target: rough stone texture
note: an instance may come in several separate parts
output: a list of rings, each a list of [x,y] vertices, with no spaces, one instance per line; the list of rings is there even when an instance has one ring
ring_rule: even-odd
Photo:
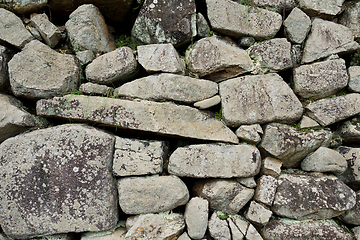
[[[348,121],[339,126],[336,133],[343,139],[343,142],[352,144],[354,143],[358,143],[360,140],[360,118],[358,117],[356,117]]]
[[[255,124],[251,125],[243,125],[238,128],[235,133],[241,139],[247,141],[251,143],[255,143],[256,144],[260,142],[261,140],[261,138],[260,133],[262,136],[263,132],[263,131],[260,125],[258,124]]]
[[[113,85],[116,84],[123,83],[134,77],[139,71],[139,66],[137,62],[133,53],[132,49],[128,47],[122,47],[98,57],[91,62],[85,69],[85,74],[88,81],[101,84]]]
[[[305,65],[298,67],[293,69],[294,92],[303,98],[324,98],[331,95],[336,93],[341,89],[347,86],[348,82],[348,75],[346,69],[345,60],[341,59],[332,60]]]
[[[9,88],[8,69],[8,61],[10,60],[8,54],[8,49],[5,47],[0,45],[0,91],[2,91],[8,88]]]
[[[263,74],[269,72],[278,72],[290,69],[293,65],[291,54],[291,43],[285,38],[273,38],[275,39],[268,40],[252,46],[247,49],[249,56],[254,60],[255,70],[251,73],[258,74]]]
[[[92,61],[95,57],[94,53],[90,50],[86,50],[82,51],[76,52],[76,56],[81,66],[82,64],[82,66],[86,65]]]
[[[244,36],[249,36],[253,37],[257,40],[262,40],[274,37],[279,30],[282,24],[282,18],[280,14],[275,12],[246,5],[242,5],[229,0],[206,0],[208,17],[213,30],[222,34],[237,38]]]
[[[165,72],[177,74],[185,74],[184,64],[180,58],[180,56],[172,44],[168,43],[169,44],[154,44],[138,46],[137,48],[138,60],[140,64],[148,73],[161,72]]]
[[[36,28],[31,26],[32,25],[28,25],[27,27],[26,25],[26,29],[32,34],[35,39],[41,41],[42,43],[43,39],[40,33]]]
[[[173,101],[190,104],[209,98],[218,93],[218,85],[212,81],[192,78],[190,77],[167,73],[163,73],[158,75],[152,75],[134,80],[123,85],[115,89],[115,95],[125,97],[145,99],[155,101]]]
[[[100,231],[112,228],[116,225],[118,212],[115,182],[111,172],[114,137],[107,133],[85,125],[60,125],[60,126],[34,131],[8,139],[0,145],[0,174],[2,183],[0,187],[0,223],[5,233],[12,238],[28,238],[39,235],[69,232]]]
[[[246,37],[246,36],[244,37],[240,37],[238,41],[238,45],[242,47],[250,47],[252,45],[256,42],[255,38],[251,37]]]
[[[258,226],[264,226],[269,222],[271,215],[272,217],[272,212],[260,204],[254,201],[251,201],[250,205],[245,214],[246,219],[247,219],[254,224]]]
[[[153,177],[132,177],[119,179],[117,184],[119,196],[119,204],[123,212],[127,214],[140,214],[161,212],[171,210],[178,206],[186,204],[189,199],[189,192],[185,184],[176,176],[155,176]]]
[[[306,15],[303,11],[296,7],[291,12],[285,20],[284,25],[288,39],[293,43],[297,44],[301,44],[305,39],[309,31],[311,26],[311,22],[310,17]]]
[[[246,178],[236,178],[237,183],[238,182],[242,185],[249,188],[255,188],[257,185],[256,180],[255,182],[254,177],[248,177]]]
[[[209,202],[210,210],[215,211],[221,211],[228,214],[234,214],[238,213],[243,206],[253,197],[254,193],[254,189],[244,188],[241,184],[234,180],[210,179],[205,179],[207,180],[196,181],[193,190],[194,195],[207,199]]]
[[[242,240],[244,239],[244,235],[243,234],[236,225],[230,218],[228,218],[226,219],[231,232],[231,239],[234,240]]]
[[[76,9],[75,11],[70,14],[69,19],[66,23],[65,26],[72,46],[75,51],[91,50],[95,54],[101,54],[109,52],[115,50],[115,43],[108,31],[108,28],[102,15],[98,8],[91,4],[84,4]]]
[[[340,220],[343,221],[348,224],[359,225],[360,225],[360,191],[357,191],[356,194],[356,202],[355,206],[351,209],[347,211],[343,214],[339,216]]]
[[[325,16],[329,15],[333,17],[334,16],[340,13],[342,9],[342,5],[344,1],[345,0],[300,0],[299,3],[299,7],[310,16]]]
[[[194,103],[194,107],[201,109],[205,109],[218,105],[221,101],[221,99],[219,95],[216,95],[212,97],[198,102]]]
[[[176,239],[178,240],[190,240],[192,239],[188,236],[187,232],[185,232],[179,236],[180,237]]]
[[[351,93],[353,94],[348,94],[331,98],[324,99],[313,103],[308,104],[305,108],[307,115],[316,121],[323,126],[327,126],[342,120],[360,113],[360,94],[356,93]]]
[[[167,155],[167,143],[163,141],[149,141],[116,137],[115,145],[115,149],[113,163],[113,172],[115,176],[131,176],[153,174],[158,174],[162,172],[163,168],[163,163]]]
[[[336,23],[320,19],[321,18],[315,18],[312,23],[311,32],[306,41],[302,61],[302,63],[309,63],[322,58],[330,56],[332,54],[342,54],[354,52],[360,48],[359,44],[355,42],[351,30],[344,26]]]
[[[125,235],[127,231],[126,230],[124,227],[118,227],[118,228],[107,231],[97,232],[87,232],[82,234],[80,240],[115,240],[113,239],[120,240],[124,240]]]
[[[321,146],[326,144],[330,139],[331,141],[332,133],[329,131],[317,131],[313,132],[299,131],[292,127],[286,125],[276,124],[270,124],[265,128],[265,132],[259,147],[259,148],[264,150],[273,156],[281,160],[285,168],[291,168],[299,166],[302,159],[303,159],[310,153],[314,151]]]
[[[46,5],[48,1],[49,0],[4,0],[0,2],[0,7],[2,8],[6,8],[17,14],[23,15],[41,11]]]
[[[349,28],[352,32],[355,38],[356,38],[360,37],[360,31],[359,27],[360,23],[360,18],[359,20],[360,13],[359,8],[360,10],[360,2],[358,1],[349,1],[345,2],[345,8],[339,19],[339,23]]]
[[[286,82],[277,74],[265,74],[267,75],[247,76],[232,79],[219,83],[219,91],[222,101],[222,112],[223,120],[228,126],[235,127],[245,124],[261,124],[271,122],[280,122],[287,123],[296,121],[301,117],[303,110],[302,105]]]
[[[347,162],[343,156],[335,150],[324,147],[320,147],[313,153],[309,155],[303,160],[301,164],[301,168],[305,171],[328,172],[339,174],[343,173],[347,168]]]
[[[286,11],[293,9],[295,6],[295,1],[293,0],[254,0],[251,2],[246,1],[248,0],[235,0],[236,2],[247,5],[252,4],[256,6],[260,7],[273,11],[277,12],[282,13],[283,10],[287,10]]]
[[[73,234],[69,233],[71,234],[63,234],[49,235],[38,237],[30,239],[31,240],[71,240],[71,235]],[[6,238],[5,240],[11,240],[10,238]],[[1,237],[0,238],[1,240],[4,240],[2,239],[1,238]]]
[[[197,35],[200,37],[209,37],[211,31],[209,26],[208,23],[203,15],[199,12],[198,12],[196,16],[197,16]]]
[[[81,75],[81,70],[77,63],[74,56],[66,54],[62,54],[57,52],[46,45],[36,40],[34,40],[25,46],[22,51],[16,54],[8,63],[9,73],[9,78],[12,91],[15,96],[28,98],[32,99],[49,98],[62,95],[65,93],[77,88]]]
[[[360,148],[341,147],[340,146],[339,151],[343,156],[346,159],[348,166],[347,170],[342,174],[338,176],[343,182],[353,184],[360,184]]]
[[[360,91],[360,66],[350,66],[348,69],[349,79],[348,88],[350,91],[359,93]]]
[[[157,1],[145,0],[132,28],[131,35],[145,44],[170,43],[176,46],[189,42],[192,37],[196,36],[196,8],[195,1],[187,1],[183,0],[177,1]]]
[[[317,122],[310,118],[304,115],[303,116],[300,122],[299,128],[302,129],[312,128],[316,129],[321,127]]]
[[[355,237],[356,240],[360,240],[360,226],[358,227],[356,227],[352,228],[352,232],[354,233]]]
[[[255,192],[254,199],[255,200],[260,203],[270,206],[272,205],[274,199],[277,186],[277,181],[274,177],[266,175],[262,175],[257,181],[257,187]]]
[[[39,32],[44,41],[49,47],[53,48],[58,44],[61,39],[61,32],[55,25],[50,22],[46,14],[39,14],[31,18],[31,22],[32,26],[36,28]]]
[[[227,217],[227,220],[230,226],[230,222],[233,222],[234,224],[237,228],[244,236],[246,235],[250,225],[251,225],[243,216],[239,215],[230,215],[228,219]]]
[[[231,239],[231,235],[229,227],[227,221],[225,220],[220,219],[220,218],[217,212],[214,212],[211,217],[208,224],[208,227],[210,235],[214,240],[220,240]]]
[[[92,95],[98,95],[109,96],[113,93],[114,89],[105,85],[101,85],[88,82],[88,83],[81,84],[79,88],[79,91],[85,94]]]
[[[101,97],[67,95],[61,98],[55,98],[48,100],[41,100],[37,102],[37,114],[41,116],[53,117],[91,122],[95,122],[124,129],[144,131],[151,133],[172,136],[179,136],[188,138],[235,143],[239,141],[235,134],[221,122],[206,113],[190,107],[177,105],[170,103],[160,103],[145,101],[132,101]]]
[[[193,239],[202,239],[204,236],[207,229],[209,212],[209,204],[207,200],[196,197],[194,198],[193,198],[188,202],[186,206],[184,215],[187,228],[188,235]]]
[[[265,175],[269,175],[275,178],[276,178],[281,174],[281,170],[282,162],[279,160],[275,158],[270,157],[266,157],[266,158],[262,160],[261,173],[261,174]]]
[[[253,64],[246,51],[238,47],[229,40],[213,36],[214,37],[203,38],[196,42],[186,53],[186,60],[189,70],[203,78],[215,81],[220,81],[237,76],[244,73],[249,72],[253,70]]]
[[[300,220],[307,219],[323,219],[335,217],[354,207],[356,202],[356,196],[354,191],[352,190],[340,180],[333,176],[317,178],[303,175],[299,175],[281,174],[278,179],[278,185],[272,209],[275,214],[286,217]]]
[[[20,18],[18,17],[13,13],[9,11],[2,8],[0,8],[0,43],[6,43],[18,49],[21,49],[28,43],[35,38],[27,31]]]
[[[192,145],[177,148],[171,155],[169,159],[168,170],[169,173],[182,177],[207,178],[211,177],[216,178],[248,177],[257,175],[260,172],[261,158],[259,150],[255,147],[251,145],[226,145],[204,144],[197,145]]]

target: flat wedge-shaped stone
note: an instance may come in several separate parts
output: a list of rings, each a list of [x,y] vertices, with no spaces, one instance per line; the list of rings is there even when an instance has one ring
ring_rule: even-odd
[[[325,18],[327,15],[332,17],[340,13],[342,9],[342,7],[344,0],[300,0],[298,4],[300,8],[310,16],[316,16],[323,15]]]
[[[238,143],[239,141],[236,135],[222,123],[207,113],[187,106],[182,106],[169,103],[161,103],[145,101],[131,101],[118,99],[88,96],[81,96],[67,95],[63,97],[57,97],[47,100],[44,99],[37,102],[37,114],[43,116],[91,122],[95,122],[106,125],[120,128],[150,132],[157,134],[172,136],[178,136],[190,138],[225,142]]]
[[[354,94],[349,94],[331,98],[324,99],[310,104],[305,107],[307,115],[315,120],[323,126],[327,126],[342,120],[360,113],[360,94],[356,93],[352,93]]]
[[[203,144],[201,145],[192,145],[185,147],[177,148],[170,157],[168,168],[169,173],[172,174],[183,177],[207,178],[211,177],[216,178],[248,177],[254,176],[259,173],[261,164],[261,159],[259,150],[255,147],[250,145],[225,145]]]

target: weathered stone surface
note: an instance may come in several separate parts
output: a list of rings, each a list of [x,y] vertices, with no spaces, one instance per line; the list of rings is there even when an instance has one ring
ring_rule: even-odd
[[[305,171],[328,172],[339,174],[343,173],[347,168],[347,162],[343,156],[335,150],[324,147],[320,147],[313,153],[309,155],[303,160],[301,164],[301,168]]]
[[[360,226],[358,227],[356,227],[352,228],[352,231],[354,234],[355,239],[358,240],[360,239]]]
[[[262,160],[261,173],[261,174],[265,175],[269,175],[274,177],[276,178],[281,174],[281,170],[282,162],[279,160],[275,158],[270,157],[266,157],[266,158]]]
[[[66,23],[65,26],[72,46],[75,51],[91,50],[95,54],[101,54],[109,52],[115,50],[115,43],[108,31],[108,29],[104,19],[101,13],[98,8],[91,4],[84,4],[76,9],[75,11],[70,14],[69,19]]]
[[[190,240],[192,239],[188,236],[187,232],[184,232],[184,233],[180,235],[177,239],[178,240]]]
[[[292,127],[286,125],[276,124],[270,124],[265,128],[265,132],[259,147],[259,148],[264,150],[273,156],[281,160],[285,168],[290,168],[299,166],[301,160],[305,158],[307,155],[326,143],[331,139],[332,135],[331,131],[319,131],[313,132],[299,131]]]
[[[218,105],[221,101],[221,99],[219,95],[216,95],[212,97],[198,102],[194,103],[194,107],[201,109],[205,109]]]
[[[355,41],[351,30],[344,26],[336,23],[320,19],[321,18],[315,18],[312,23],[311,33],[306,41],[302,61],[302,63],[309,63],[314,61],[337,53],[342,54],[354,52],[360,48],[360,45]]]
[[[308,16],[302,11],[299,8],[295,7],[284,21],[284,25],[288,39],[293,43],[297,44],[301,44],[305,39],[310,29],[311,25],[311,21],[309,16]]]
[[[36,28],[39,32],[44,41],[49,47],[53,48],[58,44],[61,39],[61,32],[55,25],[50,22],[46,14],[39,14],[31,18],[31,22],[32,26]]]
[[[358,143],[360,140],[360,118],[356,117],[346,122],[339,126],[336,133],[342,138],[345,143]]]
[[[209,202],[210,210],[215,211],[221,211],[228,214],[234,214],[238,213],[243,206],[253,197],[254,191],[253,189],[245,188],[241,184],[234,180],[210,179],[205,180],[197,181],[193,188],[194,195],[207,199]]]
[[[27,31],[20,18],[18,17],[13,13],[9,11],[2,8],[0,8],[0,43],[3,42],[11,45],[18,49],[21,49],[28,43],[35,38]]]
[[[360,28],[359,30],[360,23],[360,18],[359,20],[360,13],[360,2],[358,1],[346,1],[344,11],[341,15],[339,19],[339,23],[349,28],[352,32],[355,38],[356,38],[360,37]]]
[[[263,240],[262,236],[259,233],[256,229],[252,224],[249,224],[249,226],[245,237],[246,239],[247,240]]]
[[[9,87],[9,83],[8,68],[8,61],[10,60],[7,53],[8,51],[9,50],[5,47],[0,45],[0,91],[2,91]]]
[[[140,64],[148,73],[161,72],[165,72],[177,74],[185,74],[184,64],[180,58],[180,56],[172,44],[168,43],[169,44],[154,44],[138,46],[137,48],[138,60]]]
[[[248,209],[245,214],[246,219],[247,219],[254,224],[258,226],[264,226],[269,222],[271,215],[272,217],[272,212],[260,204],[252,200]]]
[[[291,49],[291,53],[293,64],[293,66],[297,66],[300,65],[302,57],[303,51],[303,47],[299,44],[292,44]]]
[[[193,239],[202,239],[204,236],[207,229],[209,212],[209,204],[207,200],[196,197],[194,198],[193,198],[188,202],[186,206],[184,215],[187,228],[188,235]]]
[[[360,225],[360,191],[357,191],[356,194],[356,202],[355,206],[351,209],[347,211],[343,214],[339,216],[340,220],[343,221],[348,224],[359,225]]]
[[[57,234],[55,235],[48,235],[40,237],[38,237],[30,239],[28,240],[70,240],[71,238],[71,234]],[[4,240],[2,239],[1,238],[1,237],[0,238],[1,240]]]
[[[350,91],[359,93],[360,91],[360,66],[350,66],[348,69],[349,79],[348,88]]]
[[[347,86],[348,82],[348,75],[346,69],[345,60],[341,59],[335,59],[322,62],[318,62],[311,64],[307,65],[303,65],[299,67],[293,69],[294,92],[303,98],[324,98],[331,95],[336,93],[341,89]]]
[[[348,232],[344,229],[339,226],[332,220],[304,220],[300,221],[298,220],[294,220],[283,218],[285,219],[274,220],[276,219],[271,220],[261,231],[262,236],[267,240],[283,240],[287,239],[296,240],[310,239],[323,240],[331,239],[336,240],[354,240],[352,234]]]
[[[242,240],[244,239],[244,235],[243,234],[236,225],[230,218],[228,218],[226,219],[231,232],[231,239],[234,240]]]
[[[340,13],[342,9],[342,5],[344,1],[345,0],[300,0],[299,3],[299,7],[310,16],[328,16],[326,15],[334,16]]]
[[[339,149],[340,155],[341,153],[346,160],[348,165],[348,166],[347,170],[342,174],[338,176],[343,182],[348,183],[356,184],[360,184],[360,148],[340,147]]]
[[[113,239],[120,240],[124,240],[126,232],[127,232],[125,228],[123,227],[117,227],[119,228],[115,228],[108,231],[96,232],[89,232],[83,233],[80,240],[115,240]]]
[[[114,89],[105,85],[96,84],[94,83],[89,82],[87,83],[81,84],[79,88],[79,91],[85,94],[92,95],[98,95],[109,96],[113,93]]]
[[[112,228],[116,225],[118,212],[115,182],[111,172],[114,137],[107,133],[85,125],[74,125],[70,124],[34,131],[8,139],[0,145],[0,173],[1,177],[0,196],[0,223],[5,233],[11,238],[28,238],[39,235],[69,232],[100,231]]]
[[[201,39],[194,44],[187,52],[186,59],[189,70],[203,78],[215,81],[220,81],[237,76],[244,73],[249,72],[253,70],[253,64],[246,51],[233,44],[227,40],[215,36]]]
[[[213,30],[222,34],[238,38],[242,36],[251,36],[258,40],[268,39],[274,37],[279,30],[282,24],[282,18],[280,14],[275,12],[247,5],[243,5],[229,0],[208,0],[206,1],[208,17]]]
[[[304,115],[303,116],[300,122],[299,128],[302,129],[312,128],[316,129],[321,127],[317,122],[310,118]]]
[[[206,113],[190,107],[177,105],[170,103],[160,103],[145,101],[131,101],[118,99],[88,96],[81,96],[67,95],[61,98],[55,98],[48,100],[41,100],[37,102],[37,114],[41,116],[53,117],[91,122],[95,122],[124,129],[138,130],[171,136],[178,136],[196,139],[200,139],[225,142],[238,143],[238,139],[234,133],[221,122]]]
[[[258,74],[263,74],[269,72],[278,72],[283,71],[289,69],[293,66],[291,55],[291,43],[285,38],[273,38],[275,39],[268,40],[252,46],[247,49],[248,54],[254,61],[255,70],[251,73]]]
[[[163,168],[163,163],[167,156],[167,143],[163,141],[149,141],[116,137],[115,145],[115,149],[113,163],[113,173],[117,176],[131,176],[151,174],[158,174],[162,172]]]
[[[197,18],[197,35],[200,37],[208,37],[212,34],[210,34],[211,31],[208,23],[203,15],[199,12],[196,14]]]
[[[282,13],[283,10],[288,10],[286,11],[293,9],[295,6],[295,1],[293,0],[254,0],[251,2],[246,1],[248,0],[235,0],[236,2],[247,5],[251,4],[256,6],[260,7],[273,11],[277,12]]]
[[[80,65],[84,66],[85,65],[86,65],[92,61],[95,57],[94,53],[90,50],[83,50],[85,51],[80,51],[76,52],[76,56],[79,61]]]
[[[256,144],[261,141],[261,137],[260,134],[263,134],[263,131],[260,125],[258,124],[254,124],[252,125],[243,125],[238,128],[235,133],[241,139]]]
[[[257,187],[255,192],[254,199],[255,200],[260,203],[270,206],[272,205],[274,199],[277,186],[277,181],[274,177],[266,175],[262,175],[257,181]]]
[[[115,89],[115,95],[133,98],[138,98],[156,101],[173,101],[191,104],[192,103],[206,99],[211,97],[218,93],[218,85],[212,81],[192,78],[190,77],[167,73],[163,73],[158,75],[152,75],[129,82]]]
[[[323,126],[327,126],[342,120],[360,113],[360,94],[356,93],[351,93],[353,94],[348,94],[331,98],[324,99],[313,103],[308,104],[305,108],[307,115],[315,120]]]
[[[28,25],[26,28],[33,36],[36,39],[34,40],[38,40],[42,42],[43,40],[43,39],[40,33],[36,28],[31,26],[32,25]]]
[[[189,42],[192,37],[196,36],[196,8],[195,1],[187,1],[183,0],[177,1],[157,1],[145,0],[138,15],[131,31],[131,35],[145,44],[170,43],[176,46]]]
[[[255,188],[257,185],[256,180],[255,182],[254,177],[248,177],[246,178],[236,178],[237,183],[238,182],[242,185],[249,188]]]
[[[231,236],[229,227],[227,221],[225,220],[220,219],[219,214],[216,212],[214,212],[211,217],[209,221],[208,226],[209,232],[211,237],[216,240],[231,239]]]
[[[0,7],[2,8],[6,8],[10,10],[15,13],[23,15],[26,14],[35,13],[33,12],[38,12],[43,9],[46,5],[48,1],[49,0],[4,0],[0,2]]]
[[[239,230],[244,236],[247,234],[247,231],[250,225],[251,225],[243,216],[239,215],[230,215],[228,219],[227,218],[228,222],[233,222]]]
[[[251,37],[246,37],[246,36],[244,37],[240,37],[238,41],[238,45],[242,47],[250,47],[252,45],[256,42],[255,38]]]
[[[171,210],[178,206],[186,204],[189,199],[189,192],[185,184],[176,176],[155,176],[153,177],[132,177],[119,179],[117,184],[119,196],[119,204],[123,212],[127,214],[140,214],[161,212]]]
[[[9,78],[12,91],[15,96],[28,98],[32,99],[49,98],[62,95],[65,93],[77,88],[81,75],[81,70],[75,59],[72,55],[58,53],[46,45],[36,40],[34,40],[25,46],[22,51],[14,56],[8,63],[9,73],[10,77]]]
[[[216,178],[249,177],[258,174],[260,170],[261,158],[259,150],[255,147],[251,145],[226,145],[204,144],[197,145],[191,145],[184,147],[177,148],[171,155],[169,159],[168,173],[183,177],[207,178],[211,177]]]
[[[307,219],[323,219],[335,217],[354,207],[356,202],[356,196],[354,191],[337,178],[333,176],[317,178],[303,175],[299,175],[281,174],[278,179],[278,185],[272,209],[275,214],[286,217],[300,220]]]
[[[296,121],[301,117],[303,110],[302,105],[286,82],[277,74],[265,74],[267,75],[247,76],[232,79],[219,83],[219,91],[222,101],[222,112],[223,120],[228,126],[235,127],[245,124],[261,124],[271,122],[282,122],[287,123]]]

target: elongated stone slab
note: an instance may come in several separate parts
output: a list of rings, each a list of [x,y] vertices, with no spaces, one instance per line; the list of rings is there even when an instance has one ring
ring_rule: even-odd
[[[146,101],[132,101],[119,99],[98,97],[94,96],[72,95],[67,95],[63,97],[56,97],[52,99],[42,99],[37,102],[37,114],[41,116],[54,117],[66,119],[88,121],[86,122],[98,123],[123,129],[144,131],[163,135],[184,137],[189,138],[216,141],[235,143],[239,142],[237,136],[221,122],[217,120],[208,113],[186,106],[182,106],[170,103],[161,103]]]

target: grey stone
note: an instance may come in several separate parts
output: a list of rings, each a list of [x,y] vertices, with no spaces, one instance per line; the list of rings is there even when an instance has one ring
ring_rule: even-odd
[[[55,25],[50,22],[46,14],[39,14],[31,18],[31,22],[32,26],[36,28],[39,32],[44,41],[49,47],[53,48],[58,44],[61,39],[61,32]]]
[[[199,12],[198,12],[196,16],[197,16],[197,35],[200,37],[209,37],[211,32],[209,25],[204,16]]]
[[[59,96],[74,89],[77,89],[81,74],[81,70],[76,61],[73,55],[63,54],[57,52],[46,45],[36,40],[34,40],[27,44],[22,51],[16,54],[8,63],[11,89],[15,96],[33,99],[48,98],[55,96]]]
[[[209,98],[218,93],[218,85],[212,81],[199,79],[195,79],[190,77],[167,73],[163,73],[158,75],[152,75],[129,82],[115,89],[115,95],[125,97],[145,99],[155,101],[173,101],[190,104]]]
[[[299,175],[281,174],[278,179],[278,185],[272,209],[275,214],[286,217],[300,220],[307,219],[321,219],[332,218],[340,215],[346,211],[354,207],[356,202],[356,195],[354,191],[337,178],[333,176],[323,177],[318,178],[304,175]]]
[[[309,155],[303,160],[301,164],[301,168],[305,171],[328,172],[339,174],[343,173],[347,168],[347,162],[343,156],[335,150],[324,147],[320,147],[313,153]]]
[[[250,205],[245,214],[246,219],[247,219],[254,224],[258,226],[264,226],[269,222],[271,215],[272,217],[272,212],[260,204],[254,201],[251,201]]]
[[[115,145],[115,149],[113,161],[113,172],[115,176],[131,176],[151,174],[158,174],[162,172],[163,168],[163,164],[167,156],[167,143],[163,141],[149,141],[116,137]]]
[[[263,240],[262,236],[259,233],[256,229],[251,223],[248,228],[246,236],[245,235],[246,240]]]
[[[251,2],[250,2],[246,0],[235,0],[236,2],[247,5],[251,4],[259,7],[267,9],[273,11],[281,13],[285,10],[288,11],[294,8],[295,6],[295,1],[293,0],[254,0]]]
[[[300,163],[307,155],[326,143],[331,140],[332,134],[330,131],[317,131],[313,132],[305,131],[299,131],[292,127],[286,125],[276,124],[270,124],[265,128],[265,132],[259,147],[259,148],[263,150],[282,161],[285,168],[289,168],[298,167]]]
[[[87,122],[99,123],[124,129],[143,131],[150,133],[171,136],[179,136],[187,138],[236,143],[239,141],[236,135],[222,123],[207,113],[187,106],[176,105],[171,103],[160,103],[145,101],[132,101],[103,97],[66,95],[60,98],[56,97],[48,100],[43,99],[37,102],[37,114],[41,116],[53,117],[65,119],[80,120]]]
[[[281,174],[281,170],[282,162],[279,160],[275,158],[270,157],[266,157],[266,158],[262,160],[261,173],[261,174],[265,175],[269,175],[275,178],[276,178]]]
[[[86,232],[81,235],[81,239],[79,240],[111,240],[115,239],[120,240],[124,240],[125,235],[127,231],[124,227],[119,226],[121,222],[119,222],[116,227],[112,229],[107,231],[95,232]]]
[[[36,28],[29,25],[26,27],[28,30],[33,36],[36,40],[43,41],[43,39],[40,33]]]
[[[231,233],[231,239],[234,240],[242,240],[244,239],[244,235],[243,234],[236,225],[231,218],[227,218],[228,225],[230,229]]]
[[[128,232],[129,230],[142,215],[133,215],[129,216],[126,220],[125,227]]]
[[[3,8],[0,8],[0,42],[3,42],[9,44],[14,47],[18,49],[22,49],[25,45],[34,39],[34,37],[27,31],[20,18],[18,17],[13,13]]]
[[[190,240],[192,239],[188,236],[187,232],[184,232],[184,233],[180,235],[177,239],[178,240]]]
[[[178,206],[186,204],[189,200],[189,192],[185,184],[177,176],[154,176],[152,177],[132,177],[119,179],[117,184],[119,196],[119,204],[123,212],[127,214],[140,214],[161,212],[171,210]]]
[[[360,225],[360,191],[357,191],[356,194],[356,202],[355,206],[351,209],[347,211],[343,214],[339,216],[339,219],[344,222],[348,224],[356,225]]]
[[[313,128],[316,129],[321,127],[317,122],[310,118],[304,115],[303,116],[301,119],[299,127],[301,129]]]
[[[345,0],[300,0],[299,3],[299,7],[309,15],[312,16],[320,16],[318,15],[325,17],[328,15],[332,17],[340,13],[342,9],[342,5],[344,1]]]
[[[227,218],[228,222],[233,222],[240,232],[245,236],[246,236],[249,226],[251,225],[243,216],[239,215],[230,215],[228,219]]]
[[[207,199],[209,203],[210,210],[215,211],[221,211],[228,214],[235,214],[239,212],[254,195],[254,191],[255,190],[243,187],[241,184],[234,180],[210,179],[205,179],[207,180],[196,181],[193,187],[193,192],[195,196],[201,197]]]
[[[168,173],[183,177],[206,178],[216,178],[249,177],[254,176],[260,172],[261,158],[259,150],[255,147],[251,145],[226,145],[204,144],[200,144],[198,145],[192,145],[177,148],[171,155],[169,159]]]
[[[80,65],[84,66],[85,65],[86,65],[92,61],[95,57],[94,53],[90,50],[83,50],[85,51],[80,51],[76,52],[76,56],[79,61]]]
[[[193,239],[202,239],[204,236],[207,229],[208,224],[209,208],[209,204],[207,200],[196,197],[194,197],[188,202],[186,206],[184,215],[187,228],[188,235]]]
[[[356,117],[349,120],[340,125],[336,133],[342,138],[343,142],[351,144],[356,143],[358,143],[360,140],[360,118],[358,117]]]
[[[257,181],[257,187],[255,192],[254,199],[255,200],[260,203],[270,206],[272,205],[274,199],[277,186],[277,181],[274,177],[267,175],[262,175]]]
[[[0,91],[6,90],[10,85],[9,86],[8,61],[10,60],[8,54],[8,49],[5,47],[0,45]]]
[[[164,72],[184,75],[185,71],[184,64],[180,58],[180,56],[172,44],[168,43],[169,44],[154,44],[138,46],[137,49],[138,60],[141,66],[149,73],[160,72]]]
[[[360,66],[350,66],[348,69],[349,79],[348,88],[350,91],[359,93],[360,91]]]
[[[336,93],[341,89],[347,86],[349,78],[346,69],[345,60],[341,59],[335,59],[322,62],[318,62],[311,64],[307,65],[303,65],[299,67],[293,69],[294,92],[303,98],[324,98],[331,95]]]
[[[63,234],[49,235],[46,236],[38,237],[30,239],[31,240],[70,240],[71,238],[70,234],[66,234],[67,233]]]
[[[284,21],[284,25],[288,39],[293,43],[300,44],[304,41],[310,29],[311,25],[311,21],[309,16],[308,16],[302,11],[299,8],[295,7]]]
[[[360,15],[360,10],[359,12],[360,6],[360,2],[358,1],[346,1],[343,13],[339,18],[339,23],[349,28],[352,32],[355,38],[359,38],[360,36],[360,27],[359,29],[360,23],[359,17]]]
[[[246,178],[236,178],[237,183],[238,182],[242,185],[248,188],[255,188],[257,185],[255,179],[254,181],[254,177],[248,177]]]
[[[213,30],[222,34],[237,38],[244,36],[249,36],[253,37],[257,40],[262,40],[274,37],[279,30],[282,24],[282,18],[280,14],[275,12],[251,6],[239,4],[229,0],[207,0],[206,2],[208,17]]]
[[[271,122],[278,122],[289,123],[300,119],[303,109],[302,105],[292,90],[280,76],[276,74],[265,74],[267,75],[245,76],[232,79],[219,83],[219,91],[222,101],[222,112],[223,120],[228,126],[237,127],[241,125],[260,124]]]
[[[253,70],[253,64],[246,51],[233,44],[228,40],[213,36],[214,37],[203,38],[198,41],[188,50],[187,49],[186,58],[187,64],[190,71],[197,74],[203,78],[215,81],[220,81],[237,76],[244,73],[249,72]]]
[[[302,57],[302,54],[303,50],[301,45],[297,44],[292,44],[291,49],[291,55],[293,63],[293,66],[296,66],[300,65]]]
[[[309,63],[322,58],[327,57],[333,54],[343,54],[350,53],[354,52],[360,48],[360,45],[355,41],[352,33],[350,29],[342,25],[329,21],[323,20],[319,18],[315,18],[312,23],[311,32],[306,41],[304,50],[303,54],[302,63]]]
[[[118,216],[118,207],[116,199],[116,190],[115,181],[111,172],[114,137],[107,133],[85,125],[69,124],[34,131],[8,139],[0,145],[1,183],[0,190],[1,226],[6,234],[12,238],[29,238],[40,235],[70,232],[99,231],[110,229],[116,225]]]
[[[314,102],[309,104],[305,107],[307,115],[316,121],[323,126],[327,126],[355,115],[360,113],[360,94],[356,93],[351,93],[353,94],[348,94],[331,98],[329,98]]]
[[[339,180],[340,179],[347,184],[360,184],[360,148],[340,147],[339,149],[340,155],[341,153],[346,160],[348,165],[347,169],[343,174],[339,175],[338,174]]]
[[[290,69],[293,65],[291,54],[291,43],[285,38],[276,38],[274,39],[268,40],[252,46],[247,49],[249,56],[253,59],[255,68],[252,74],[263,74],[269,72],[277,72],[284,71]]]
[[[79,88],[79,91],[85,94],[92,95],[96,95],[111,96],[114,90],[114,89],[105,85],[96,84],[94,83],[89,82],[87,83],[81,84]]]
[[[260,125],[258,124],[254,124],[252,125],[243,125],[238,128],[235,133],[240,139],[247,141],[251,143],[255,143],[256,144],[260,142],[261,140],[261,138],[260,134],[263,134],[263,131]]]
[[[132,28],[131,35],[145,44],[170,43],[176,46],[190,42],[191,38],[196,36],[196,8],[195,1],[186,1],[184,0],[168,2],[145,0]]]
[[[221,99],[219,95],[216,95],[212,97],[211,98],[205,99],[201,101],[197,102],[194,103],[194,107],[201,109],[205,109],[218,105],[221,101]]]
[[[246,36],[244,37],[240,37],[238,43],[240,46],[245,47],[250,47],[252,45],[256,42],[255,38],[251,37],[246,37]]]
[[[114,84],[123,83],[135,77],[139,70],[139,66],[137,62],[133,53],[132,49],[128,47],[122,47],[98,57],[91,62],[85,69],[85,74],[88,81],[101,84],[114,85]]]
[[[360,240],[360,226],[358,227],[356,227],[352,228],[352,233],[353,231],[356,240]]]
[[[3,7],[8,8],[15,13],[22,15],[29,14],[41,11],[47,4],[48,0],[5,0],[0,3],[0,7]],[[2,4],[6,6],[1,6]]]
[[[71,44],[76,53],[78,51],[91,50],[95,54],[101,54],[109,52],[115,50],[115,43],[108,31],[108,28],[103,17],[98,8],[91,4],[84,4],[79,7],[73,12],[70,15],[68,20],[65,25]]]
[[[229,240],[231,239],[231,235],[229,227],[227,221],[225,220],[220,219],[220,218],[217,212],[214,212],[211,217],[208,224],[208,227],[210,235],[214,240]]]

